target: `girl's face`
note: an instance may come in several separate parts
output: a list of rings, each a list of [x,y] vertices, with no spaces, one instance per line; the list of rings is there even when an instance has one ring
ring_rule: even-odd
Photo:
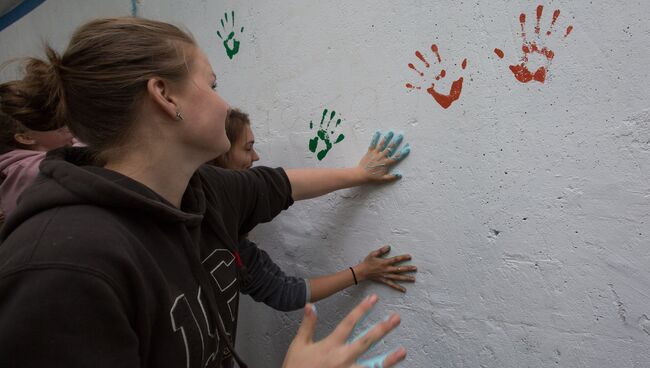
[[[25,136],[29,136],[33,142],[30,146],[31,149],[39,151],[49,151],[64,146],[71,146],[73,143],[73,136],[69,131],[67,127],[63,127],[56,130],[46,131],[40,131],[28,130]]]
[[[254,162],[259,160],[259,157],[254,148],[255,139],[251,128],[249,124],[247,124],[244,129],[244,133],[240,136],[236,142],[232,142],[231,148],[229,152],[227,165],[229,169],[239,170],[243,170],[251,168]]]
[[[229,105],[216,93],[217,79],[205,54],[197,47],[193,47],[193,51],[188,54],[188,59],[192,61],[188,78],[183,84],[177,106],[183,120],[178,122],[184,126],[183,132],[180,138],[188,149],[188,153],[200,157],[204,162],[220,155],[228,151],[230,147],[230,143],[225,132],[225,122]]]

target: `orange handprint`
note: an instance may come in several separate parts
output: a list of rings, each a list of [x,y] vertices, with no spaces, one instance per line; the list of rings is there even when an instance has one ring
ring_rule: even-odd
[[[461,94],[463,83],[463,77],[462,77],[452,82],[449,94],[443,94],[435,90],[435,82],[431,81],[431,86],[425,90],[444,108],[447,109],[454,101],[458,100]],[[416,51],[415,56],[422,61],[425,68],[429,69],[431,65],[422,54],[420,51]],[[433,44],[430,49],[434,54],[439,64],[442,62],[437,45]],[[424,80],[425,73],[417,69],[413,63],[409,63],[408,67],[414,71]],[[433,78],[436,82],[446,77],[446,71],[442,68],[439,73]],[[421,90],[423,87],[410,83],[406,83],[405,87],[410,90]],[[464,59],[461,64],[461,68],[464,70],[467,65],[467,59]]]
[[[543,11],[543,6],[539,5],[536,10],[536,24],[534,30],[536,41],[528,41],[525,27],[526,19],[526,15],[522,12],[519,19],[521,27],[522,49],[523,53],[520,64],[508,66],[517,80],[523,83],[527,83],[534,80],[544,84],[546,78],[546,74],[554,57],[554,52],[544,45],[543,35],[549,37],[553,32],[553,28],[560,14],[560,10],[556,9],[553,13],[551,24],[546,32],[541,33],[540,25],[540,21]],[[539,67],[533,74],[528,67],[529,57],[532,54],[540,55],[545,61],[545,65]],[[499,58],[503,58],[505,53],[496,47],[494,51]],[[565,30],[564,38],[568,37],[574,27],[570,25]]]

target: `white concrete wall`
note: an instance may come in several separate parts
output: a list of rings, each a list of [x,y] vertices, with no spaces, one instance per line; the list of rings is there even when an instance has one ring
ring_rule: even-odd
[[[421,272],[405,296],[373,283],[355,288],[318,304],[321,337],[366,294],[374,291],[383,299],[375,318],[396,310],[403,316],[402,327],[376,349],[382,351],[403,344],[409,351],[406,367],[650,367],[650,75],[645,68],[650,62],[650,3],[643,1],[546,1],[541,28],[547,29],[553,8],[562,10],[549,41],[555,55],[545,83],[520,83],[507,68],[520,57],[519,13],[526,12],[528,36],[533,35],[536,2],[514,1],[288,1],[195,1],[143,0],[138,3],[139,14],[188,26],[210,57],[219,79],[219,92],[233,105],[250,112],[262,161],[266,165],[336,167],[356,164],[375,129],[404,131],[412,147],[412,156],[399,167],[405,178],[394,185],[347,190],[305,203],[299,203],[270,224],[258,227],[252,237],[290,273],[306,277],[344,269],[381,244],[392,243],[396,252],[411,252]],[[43,35],[60,48],[73,28],[88,17],[131,13],[131,2],[49,0],[26,18],[0,33],[1,59],[34,51]],[[278,313],[243,298],[238,346],[253,367],[279,366],[302,313]],[[418,49],[432,62],[431,43],[438,44],[447,76],[435,86],[449,89],[452,80],[464,75],[461,98],[445,110],[424,91],[407,91],[404,83],[420,81],[407,64],[421,65],[413,53]],[[343,119],[340,129],[347,136],[320,163],[307,147],[315,132],[309,130],[309,120],[319,121],[323,108],[334,109]],[[229,60],[217,35],[223,14],[235,10],[238,31],[244,25],[239,53]],[[570,23],[575,30],[565,39],[560,36]],[[492,49],[500,48],[507,54],[501,61]],[[457,66],[465,57],[469,60],[464,72]],[[426,74],[439,70],[436,63]]]
[[[102,17],[130,15],[131,2],[112,0],[108,1],[92,0],[48,0],[34,9],[24,17],[0,32],[0,65],[9,60],[29,56],[43,56],[42,46],[45,41],[57,50],[63,51],[66,46],[73,31],[82,23],[93,18]],[[16,77],[19,64],[13,63],[0,70],[0,80],[4,81]]]

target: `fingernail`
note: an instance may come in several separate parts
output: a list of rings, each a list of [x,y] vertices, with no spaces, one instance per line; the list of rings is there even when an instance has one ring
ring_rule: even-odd
[[[376,294],[372,294],[372,295],[368,297],[368,301],[373,304],[377,302],[378,298]]]
[[[390,316],[390,320],[398,324],[402,323],[401,322],[401,317],[399,316],[400,315],[395,313]]]
[[[307,313],[306,313],[307,315],[312,314],[316,316],[317,316],[317,310],[315,305],[313,304],[309,304],[308,308],[306,309]]]
[[[400,347],[396,349],[390,354],[397,354],[399,358],[399,359],[403,359],[406,355],[406,350],[404,347]]]

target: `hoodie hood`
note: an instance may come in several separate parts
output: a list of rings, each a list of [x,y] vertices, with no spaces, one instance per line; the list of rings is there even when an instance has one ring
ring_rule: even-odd
[[[201,221],[206,208],[206,203],[199,174],[194,174],[182,199],[182,210],[175,207],[159,195],[144,185],[119,173],[95,165],[92,153],[86,147],[65,147],[48,152],[40,167],[40,172],[34,184],[23,192],[19,205],[7,220],[0,233],[1,242],[21,223],[41,212],[57,207],[80,205],[94,205],[110,210],[130,211],[135,215],[147,216],[162,222],[182,222],[189,226],[198,225]]]
[[[15,169],[23,164],[28,160],[28,162],[34,161],[38,162],[44,158],[47,152],[30,150],[16,149],[0,155],[0,171],[5,177],[10,175]]]
[[[32,184],[39,172],[39,165],[44,158],[46,154],[45,152],[32,150],[16,149],[0,155],[0,197],[2,200],[1,206],[6,218],[15,210],[17,200],[23,191]]]

